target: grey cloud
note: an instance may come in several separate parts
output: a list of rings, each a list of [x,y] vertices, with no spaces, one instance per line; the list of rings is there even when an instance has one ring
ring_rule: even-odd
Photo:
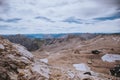
[[[0,6],[3,6],[4,4],[4,0],[0,0]]]
[[[111,6],[118,6],[116,7],[120,8],[120,0],[101,0],[97,1],[99,0],[94,0],[94,1],[102,3],[100,4],[105,4]]]
[[[8,0],[0,0],[0,13],[3,13],[8,11],[9,9],[9,5],[7,1]]]
[[[20,18],[12,18],[14,19],[9,19],[4,22],[10,22],[8,23],[13,22],[15,23],[23,19]]]
[[[111,20],[120,19],[120,12],[116,13],[110,16],[106,17],[104,17],[94,18],[94,20],[98,20],[102,21]]]
[[[8,30],[12,31],[10,30],[17,31],[21,31],[29,29],[26,27],[17,27],[6,25],[0,25],[0,30]]]
[[[77,19],[74,17],[70,17],[62,21],[63,22],[74,23],[78,24],[82,24],[81,19]]]
[[[0,21],[4,21],[4,19],[0,18]]]
[[[41,16],[37,16],[37,17],[34,18],[36,19],[40,19],[50,22],[54,22],[54,21],[46,17]]]
[[[0,18],[0,21],[3,22],[12,23],[16,23],[21,20],[23,19],[19,18],[14,18],[5,20],[5,19]]]

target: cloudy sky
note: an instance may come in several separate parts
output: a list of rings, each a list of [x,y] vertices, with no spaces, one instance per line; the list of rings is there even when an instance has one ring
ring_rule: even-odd
[[[120,0],[0,0],[0,34],[19,34],[40,33],[87,33],[85,32],[92,33],[116,33],[120,33]]]

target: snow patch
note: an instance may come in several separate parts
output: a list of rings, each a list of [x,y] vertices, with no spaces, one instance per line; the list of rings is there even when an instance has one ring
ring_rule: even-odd
[[[46,58],[42,59],[39,60],[45,63],[48,63],[48,59]]]
[[[82,63],[80,64],[73,64],[73,66],[74,66],[76,70],[85,71],[92,71],[89,69],[91,68],[86,65],[87,64]]]
[[[102,60],[104,61],[111,62],[115,62],[116,60],[120,60],[120,55],[114,54],[104,54],[106,55],[102,56]]]

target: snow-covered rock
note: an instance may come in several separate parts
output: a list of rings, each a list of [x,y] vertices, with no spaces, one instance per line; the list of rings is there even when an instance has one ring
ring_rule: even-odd
[[[86,64],[82,63],[80,64],[73,64],[73,66],[74,66],[76,70],[85,71],[90,71],[90,66],[89,68]]]
[[[104,61],[111,62],[115,62],[116,60],[120,60],[120,55],[116,54],[104,54],[106,55],[102,56],[102,60]]]

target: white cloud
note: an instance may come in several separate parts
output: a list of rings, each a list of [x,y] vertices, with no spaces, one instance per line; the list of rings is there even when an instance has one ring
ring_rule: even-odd
[[[115,20],[100,21],[94,20],[92,19],[94,18],[110,16],[118,12],[118,10],[117,10],[119,7],[117,3],[115,3],[119,0],[105,0],[107,1],[101,0],[59,0],[61,1],[55,0],[6,0],[6,5],[1,9],[0,7],[0,18],[7,19],[16,18],[20,18],[23,19],[18,22],[19,23],[14,23],[0,22],[0,25],[7,25],[14,29],[14,31],[0,30],[0,33],[60,33],[83,32],[120,32],[120,28],[119,19]],[[77,19],[81,19],[81,22],[84,24],[70,23],[63,22],[61,21],[70,17],[74,17]],[[52,20],[56,22],[49,22],[45,20],[41,19],[36,19],[34,18],[38,16],[42,16]],[[22,28],[25,28],[26,31],[22,31]],[[4,11],[5,9],[9,11]],[[85,24],[87,23],[92,23],[90,24]],[[20,28],[21,30],[19,30]]]

